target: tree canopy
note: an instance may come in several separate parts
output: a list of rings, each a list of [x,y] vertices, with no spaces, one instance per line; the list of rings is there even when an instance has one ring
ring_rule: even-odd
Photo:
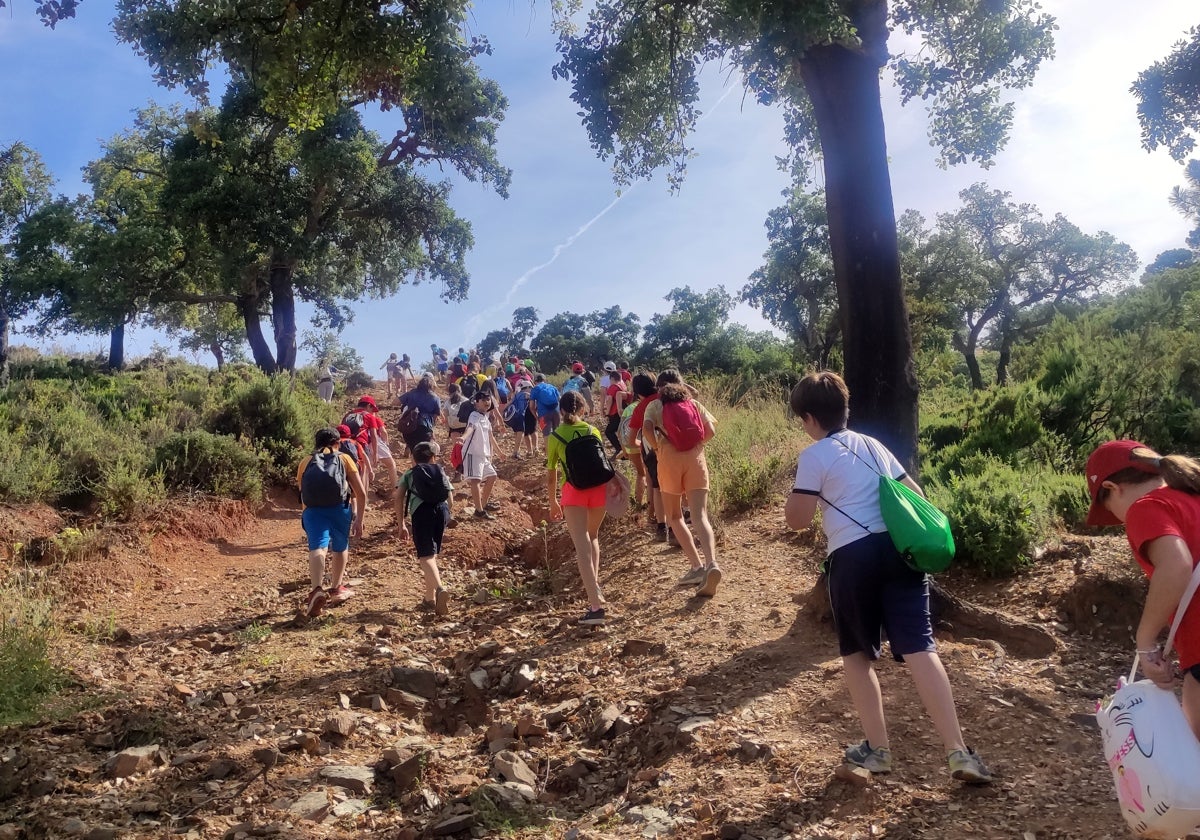
[[[899,54],[892,62],[904,101],[920,98],[929,104],[931,135],[944,165],[972,159],[986,164],[1002,146],[1012,121],[1012,105],[1001,100],[1001,89],[1029,86],[1042,60],[1052,55],[1054,21],[1031,0],[981,4],[972,0],[766,0],[749,5],[739,0],[698,0],[694,2],[597,0],[581,29],[575,20],[583,0],[558,0],[561,58],[553,73],[569,81],[593,147],[602,158],[612,158],[616,182],[625,184],[663,167],[672,186],[683,178],[699,113],[699,71],[707,61],[722,60],[737,68],[750,92],[762,103],[784,107],[789,139],[799,158],[820,151],[824,167],[830,237],[845,346],[845,368],[851,391],[851,423],[884,439],[903,460],[912,463],[916,445],[916,385],[902,288],[879,90],[879,69],[889,62],[888,31],[901,28],[918,46],[914,55]]]
[[[1013,202],[1010,194],[977,183],[959,193],[963,205],[958,211],[938,215],[936,229],[930,234],[917,233],[912,268],[914,292],[924,299],[941,301],[956,349],[964,356],[974,388],[985,386],[976,355],[982,338],[989,337],[999,351],[996,382],[1006,381],[1012,346],[1020,335],[1027,338],[1051,321],[1059,304],[1078,302],[1118,288],[1121,282],[1130,279],[1139,262],[1133,250],[1107,233],[1086,234],[1060,214],[1048,220],[1032,205]]]
[[[1182,162],[1194,150],[1197,136],[1200,132],[1200,25],[1189,30],[1188,37],[1175,43],[1170,54],[1140,73],[1131,89],[1138,101],[1137,113],[1142,133],[1142,144],[1149,151],[1164,145],[1174,159]]]

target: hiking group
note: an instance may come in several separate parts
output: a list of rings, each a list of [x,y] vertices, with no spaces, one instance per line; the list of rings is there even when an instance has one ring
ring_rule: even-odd
[[[527,359],[513,358],[503,365],[462,349],[454,357],[434,345],[431,371],[418,377],[399,377],[394,394],[402,413],[396,425],[413,465],[399,475],[374,398],[364,395],[337,428],[317,431],[314,450],[297,468],[308,545],[311,588],[303,612],[311,617],[353,595],[343,581],[350,538],[361,536],[366,490],[382,466],[395,496],[396,538],[414,543],[424,586],[423,604],[440,616],[449,613],[451,596],[440,577],[438,561],[445,529],[452,520],[453,479],[468,482],[472,519],[494,520],[495,462],[507,455],[497,430],[509,429],[513,460],[545,456],[545,488],[552,520],[563,520],[570,535],[587,607],[577,624],[599,627],[611,619],[600,580],[600,528],[606,516],[634,505],[645,510],[656,539],[678,543],[689,565],[677,582],[704,598],[716,595],[723,576],[707,506],[710,477],[704,447],[716,434],[716,421],[678,371],[670,368],[654,376],[607,360],[598,379],[576,361],[560,390]],[[845,761],[876,774],[893,770],[880,684],[873,663],[882,656],[885,635],[893,658],[906,666],[943,747],[951,777],[969,783],[988,783],[993,777],[979,755],[964,743],[949,678],[936,650],[929,610],[929,578],[896,548],[884,520],[878,485],[884,476],[921,495],[921,489],[880,441],[847,428],[850,395],[839,375],[823,372],[805,376],[790,394],[790,408],[814,442],[799,453],[793,489],[784,506],[784,520],[792,529],[808,528],[818,510],[828,549],[824,567],[846,685],[865,737],[845,750]],[[1176,678],[1158,638],[1180,605],[1186,611],[1174,640],[1183,669],[1183,713],[1200,739],[1200,610],[1177,604],[1200,555],[1200,463],[1181,456],[1160,456],[1135,441],[1113,441],[1100,446],[1088,461],[1089,525],[1125,524],[1133,554],[1152,580],[1136,642],[1144,673],[1163,686]],[[445,425],[449,457],[434,439],[437,424]],[[632,467],[633,487],[616,464],[623,459]]]

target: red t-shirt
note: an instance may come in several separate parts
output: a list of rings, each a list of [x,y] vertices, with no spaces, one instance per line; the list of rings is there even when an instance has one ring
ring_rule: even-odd
[[[640,400],[635,407],[631,415],[630,422],[630,429],[636,429],[640,434],[644,421],[645,413],[647,408],[651,403],[659,398],[659,394],[655,393]]]
[[[364,418],[363,424],[359,434],[354,438],[357,442],[365,446],[369,444],[371,429],[383,430],[385,426],[383,419],[366,408],[356,408],[346,414],[348,416],[356,411],[361,412]]]
[[[623,380],[618,379],[610,384],[605,393],[611,398],[611,404],[607,414],[610,416],[619,415],[623,409],[626,391]]]
[[[1127,537],[1136,559],[1148,576],[1153,576],[1154,568],[1147,558],[1146,545],[1156,538],[1169,535],[1182,538],[1192,556],[1193,568],[1200,557],[1200,496],[1182,491],[1164,487],[1149,492],[1134,502],[1127,511],[1125,524]],[[1200,594],[1190,604],[1176,636],[1175,647],[1178,652],[1181,667],[1186,669],[1200,663]]]
[[[625,369],[620,369],[620,376],[623,382],[630,384],[634,375],[629,370]]]

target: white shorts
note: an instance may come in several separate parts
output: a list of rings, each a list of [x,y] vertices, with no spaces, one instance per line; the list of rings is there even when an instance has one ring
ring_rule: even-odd
[[[376,460],[390,459],[393,457],[388,444],[382,441],[377,441],[376,446]]]
[[[489,458],[481,456],[467,455],[464,458],[462,473],[467,480],[481,481],[491,477],[496,477],[497,473]]]

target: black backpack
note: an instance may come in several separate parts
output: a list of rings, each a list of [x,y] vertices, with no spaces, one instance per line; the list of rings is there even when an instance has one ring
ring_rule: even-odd
[[[351,437],[358,438],[366,425],[365,421],[364,412],[360,410],[356,410],[348,413],[343,419],[342,423],[350,429]]]
[[[354,460],[356,464],[359,462],[359,452],[358,445],[353,439],[342,439],[339,444],[339,451],[349,456]]]
[[[313,454],[301,477],[301,497],[304,504],[309,507],[340,507],[345,505],[350,494],[345,465],[340,453],[336,450],[322,450]]]
[[[569,441],[561,436],[557,430],[551,434],[565,445],[564,466],[567,481],[577,489],[584,490],[603,485],[615,477],[615,471],[603,442],[590,428],[586,431],[578,431]]]
[[[470,401],[464,401],[460,406],[457,413],[457,420],[460,422],[465,423],[469,422],[469,418],[474,411],[474,404]]]
[[[459,382],[460,389],[463,396],[469,399],[473,398],[478,388],[478,381],[475,374],[467,373]]]
[[[436,505],[446,501],[449,497],[450,492],[447,488],[443,479],[444,473],[439,465],[430,463],[414,464],[411,476],[411,491],[424,502]]]

